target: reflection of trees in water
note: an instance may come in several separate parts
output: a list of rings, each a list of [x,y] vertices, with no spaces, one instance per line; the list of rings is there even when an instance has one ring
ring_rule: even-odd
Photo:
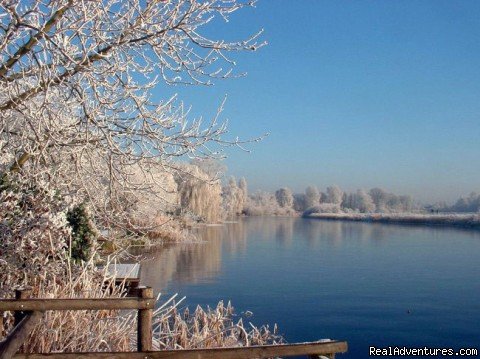
[[[288,243],[292,242],[295,225],[297,218],[287,217],[251,217],[245,219],[246,235],[249,238],[253,238],[261,240],[270,240],[274,239],[280,243]]]
[[[369,242],[381,243],[388,239],[417,236],[428,238],[434,238],[452,235],[460,231],[474,238],[480,238],[480,232],[466,228],[452,228],[429,226],[422,226],[391,224],[340,221],[318,220],[305,219],[296,223],[294,233],[299,237],[304,239],[312,246],[316,246],[323,243],[338,245],[345,241],[360,241],[366,244]]]
[[[214,277],[219,272],[221,264],[221,246],[218,239],[214,238],[211,240],[199,243],[179,244],[174,244],[163,247],[149,253],[146,260],[142,262],[141,269],[141,280],[142,284],[149,285],[153,287],[155,294],[166,288],[171,280],[187,283],[195,283],[202,279]]]
[[[373,226],[369,224],[351,222],[333,221],[310,220],[306,219],[296,225],[295,232],[301,233],[301,237],[303,238],[313,247],[323,243],[334,245],[339,245],[344,241],[360,239],[362,242],[376,237],[381,238],[382,234]]]
[[[243,223],[233,223],[225,226],[206,227],[199,229],[199,234],[203,241],[198,243],[178,244],[169,244],[150,252],[145,255],[146,259],[141,263],[141,280],[142,284],[152,286],[155,293],[161,292],[168,284],[171,280],[182,283],[194,283],[216,277],[220,272],[222,257],[222,246],[224,246],[227,252],[245,251],[246,245],[246,235]]]
[[[245,224],[242,220],[238,220],[240,221],[234,223],[230,223],[223,227],[221,232],[216,235],[221,235],[221,240],[226,252],[233,254],[238,252],[243,254],[246,250],[247,244],[247,234]],[[210,238],[210,234],[207,234],[206,238]]]
[[[287,219],[283,221],[278,222],[276,227],[275,234],[275,240],[282,244],[287,244],[291,243],[293,237],[294,225],[294,221],[291,219]]]
[[[373,243],[378,244],[385,243],[388,239],[409,238],[437,238],[448,236],[455,237],[455,232],[462,231],[473,237],[480,239],[480,232],[471,230],[451,229],[443,227],[420,227],[400,225],[338,221],[327,221],[296,218],[243,218],[237,223],[232,223],[219,227],[204,227],[198,230],[204,241],[199,243],[169,245],[147,254],[150,259],[142,263],[141,272],[142,284],[153,286],[155,293],[164,290],[172,280],[181,283],[194,283],[215,278],[221,273],[222,255],[231,255],[245,252],[247,247],[247,240],[258,241],[276,241],[280,246],[289,245],[295,241],[305,241],[310,247],[329,246],[339,246],[349,242],[367,245]]]

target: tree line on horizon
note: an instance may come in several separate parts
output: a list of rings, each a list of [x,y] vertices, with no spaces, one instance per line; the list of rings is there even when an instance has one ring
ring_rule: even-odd
[[[275,193],[261,192],[257,192],[249,196],[245,210],[245,215],[287,215],[297,213],[339,213],[358,212],[362,213],[377,212],[406,212],[417,210],[418,206],[410,195],[397,195],[386,191],[380,188],[373,188],[368,191],[361,189],[351,193],[343,191],[339,186],[334,185],[326,188],[325,192],[320,192],[316,186],[308,186],[303,193],[294,193],[287,187],[280,188]]]
[[[305,214],[318,213],[397,213],[420,212],[435,213],[444,212],[471,213],[480,211],[480,195],[473,191],[469,196],[459,198],[453,205],[447,205],[444,201],[433,205],[422,205],[409,195],[398,195],[377,187],[368,190],[360,189],[353,192],[345,192],[337,185],[327,187],[325,191],[319,191],[316,186],[308,186],[303,193],[295,193],[288,187],[280,188],[273,193],[261,191],[248,195],[243,213],[247,215],[289,215],[301,213]]]

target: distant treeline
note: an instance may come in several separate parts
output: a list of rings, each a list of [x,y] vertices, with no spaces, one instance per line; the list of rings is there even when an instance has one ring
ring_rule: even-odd
[[[323,192],[314,186],[307,187],[303,193],[294,193],[287,187],[281,188],[273,193],[265,192],[256,192],[249,195],[244,205],[244,215],[282,215],[324,213],[400,213],[423,212],[478,212],[480,208],[480,195],[473,193],[468,197],[457,200],[455,204],[448,206],[445,202],[427,206],[421,205],[409,195],[398,195],[379,188],[373,188],[369,190],[360,189],[351,193],[343,191],[338,185],[328,187]]]
[[[468,213],[475,212],[480,212],[480,195],[475,192],[471,192],[468,197],[460,197],[454,204],[450,206],[443,202],[438,203],[434,205],[427,207],[434,211],[445,212],[458,212],[463,213],[470,212]]]
[[[411,196],[393,194],[379,188],[374,188],[368,191],[360,189],[352,193],[345,192],[338,186],[334,185],[326,188],[325,192],[319,191],[317,187],[313,186],[307,187],[304,193],[299,193],[295,194],[287,187],[279,189],[275,193],[259,192],[250,195],[246,203],[244,212],[248,215],[288,215],[294,213],[302,213],[306,212],[315,213],[340,213],[357,212],[361,213],[380,212],[408,212],[420,209]]]

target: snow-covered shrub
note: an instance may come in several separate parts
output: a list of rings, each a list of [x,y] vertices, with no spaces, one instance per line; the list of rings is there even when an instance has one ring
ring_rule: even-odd
[[[340,204],[330,203],[322,203],[322,204],[315,206],[309,208],[303,212],[303,216],[307,216],[316,213],[341,213],[342,211],[339,205]]]
[[[0,241],[1,245],[0,262],[0,296],[5,297],[11,296],[16,288],[30,286],[37,290],[40,285],[45,286],[53,284],[60,278],[64,277],[68,263],[67,256],[68,244],[71,238],[71,230],[68,224],[66,216],[68,208],[68,202],[58,197],[55,192],[45,184],[24,181],[20,175],[7,177],[8,185],[0,191]]]
[[[106,277],[102,271],[97,269],[93,260],[96,256],[94,252],[85,251],[85,241],[92,241],[87,212],[84,207],[72,207],[73,200],[59,197],[57,192],[44,183],[27,181],[19,174],[4,176],[7,184],[0,191],[0,298],[13,297],[15,289],[30,288],[32,298],[85,298],[120,297],[124,295],[122,287],[116,287],[109,291],[105,291],[105,284],[115,279]],[[113,351],[128,350],[131,346],[131,339],[134,326],[125,325],[127,319],[112,311],[50,311],[45,313],[41,321],[30,334],[22,347],[23,352],[80,351],[108,350]],[[0,328],[2,333],[8,333],[12,328],[13,322],[12,313],[4,313],[4,328]],[[83,261],[72,261],[71,253]],[[66,214],[70,213],[70,222],[73,226],[73,233]]]

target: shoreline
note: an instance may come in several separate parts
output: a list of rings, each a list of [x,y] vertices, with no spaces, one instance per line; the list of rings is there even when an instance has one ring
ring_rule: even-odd
[[[313,214],[306,215],[302,218],[343,221],[351,221],[371,223],[394,224],[416,225],[433,226],[443,226],[467,228],[476,229],[480,229],[480,214],[460,214],[456,213],[448,214],[404,214],[372,213],[368,214],[358,213],[315,213]]]

